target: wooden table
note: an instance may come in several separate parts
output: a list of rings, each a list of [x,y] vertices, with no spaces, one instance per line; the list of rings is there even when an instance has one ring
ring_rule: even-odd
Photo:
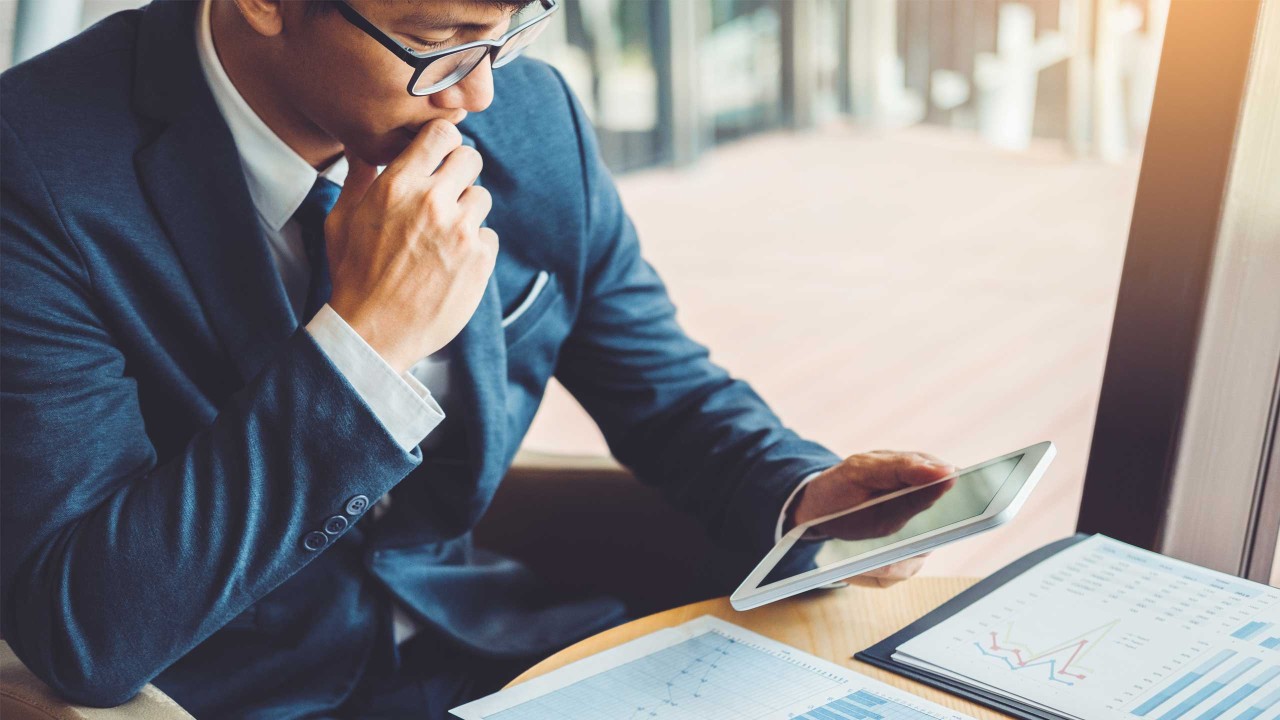
[[[819,591],[777,602],[746,612],[733,611],[726,597],[697,603],[648,616],[609,630],[582,641],[542,661],[512,681],[514,685],[657,630],[674,626],[704,615],[715,616],[879,680],[916,695],[983,720],[996,720],[1010,717],[932,688],[852,659],[852,655],[899,630],[977,581],[969,578],[922,577],[884,588],[868,584],[853,585],[839,590]]]

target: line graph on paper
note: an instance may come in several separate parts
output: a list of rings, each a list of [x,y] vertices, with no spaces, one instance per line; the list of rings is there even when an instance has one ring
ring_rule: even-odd
[[[842,690],[848,680],[789,658],[784,658],[713,630],[600,674],[586,678],[550,695],[486,716],[492,720],[531,720],[551,717],[578,718],[588,711],[593,716],[631,720],[747,720],[769,716],[808,697]]]
[[[1013,672],[1032,675],[1049,682],[1070,686],[1085,680],[1094,672],[1087,662],[1087,657],[1116,627],[1121,622],[1117,619],[1064,639],[1034,643],[1021,642],[1013,624],[1008,624],[1003,631],[988,631],[986,636],[973,641],[973,647],[983,656]]]

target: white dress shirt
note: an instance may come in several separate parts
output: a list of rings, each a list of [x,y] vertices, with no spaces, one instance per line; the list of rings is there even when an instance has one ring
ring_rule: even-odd
[[[274,133],[249,106],[226,73],[217,54],[211,30],[211,0],[203,0],[196,33],[198,59],[218,107],[234,138],[251,197],[270,247],[274,263],[296,315],[301,316],[310,280],[310,268],[298,223],[292,219],[320,175],[341,186],[345,180],[348,162],[341,157],[321,174]],[[305,328],[394,438],[408,452],[420,444],[428,450],[433,446],[430,432],[443,420],[448,388],[448,359],[443,351],[425,358],[403,373],[398,373],[326,303]],[[422,627],[397,603],[393,603],[394,634],[397,645],[418,632]],[[787,499],[778,518],[775,536],[780,539],[788,509],[802,487],[814,478],[817,473],[804,478]],[[388,493],[377,501],[371,511],[375,522],[385,513],[392,499]]]

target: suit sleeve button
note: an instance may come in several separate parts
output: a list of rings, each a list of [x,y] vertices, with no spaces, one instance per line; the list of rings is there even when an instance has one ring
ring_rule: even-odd
[[[344,531],[348,525],[348,521],[343,515],[334,515],[327,519],[324,524],[324,532],[330,535],[337,535]]]
[[[317,551],[328,545],[328,537],[324,532],[314,531],[305,536],[303,543],[304,547],[310,551]]]
[[[346,513],[350,515],[358,515],[365,511],[369,505],[369,500],[367,496],[363,495],[355,495],[348,500],[345,506]]]

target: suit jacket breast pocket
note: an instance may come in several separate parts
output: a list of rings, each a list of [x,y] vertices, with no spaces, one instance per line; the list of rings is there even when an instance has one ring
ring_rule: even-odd
[[[521,301],[501,320],[505,341],[509,348],[528,335],[545,316],[547,312],[555,305],[560,296],[556,275],[547,271],[540,271],[522,297]]]

